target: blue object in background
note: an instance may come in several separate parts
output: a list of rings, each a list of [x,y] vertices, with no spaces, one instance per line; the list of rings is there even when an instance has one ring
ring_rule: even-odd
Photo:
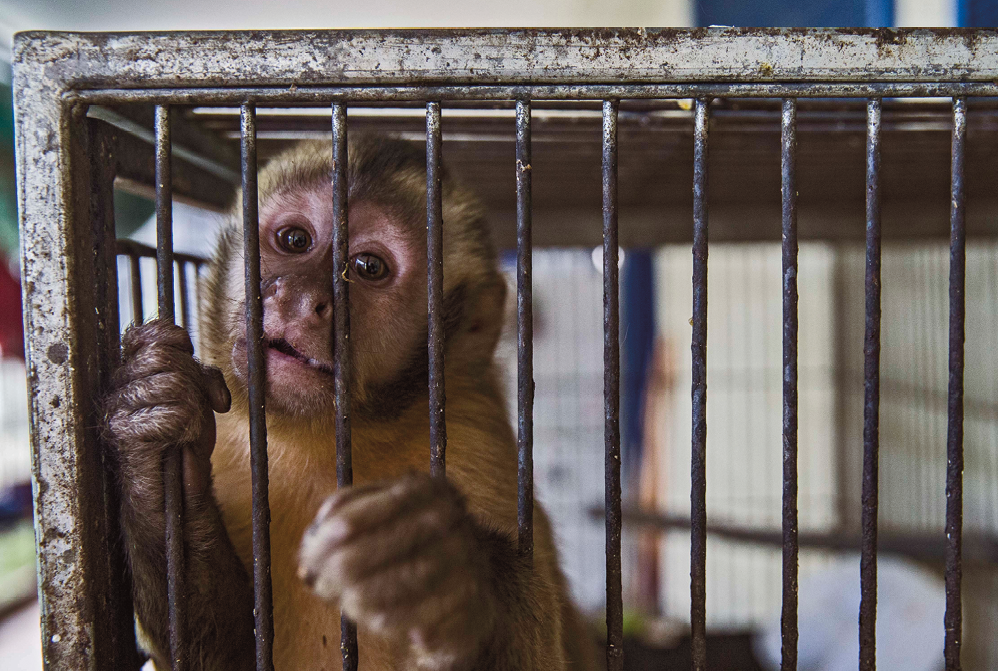
[[[998,0],[958,0],[958,22],[961,27],[998,27]]]
[[[699,26],[720,25],[755,27],[875,27],[892,26],[894,22],[894,1],[890,0],[759,0],[752,2],[741,0],[693,0],[696,20]],[[995,0],[979,0],[983,3],[993,3]]]
[[[630,482],[630,475],[638,467],[643,446],[644,426],[644,400],[651,367],[656,329],[655,324],[654,264],[652,251],[644,249],[627,249],[621,272],[622,303],[621,352],[622,373],[621,382],[621,441],[623,480],[625,488]]]

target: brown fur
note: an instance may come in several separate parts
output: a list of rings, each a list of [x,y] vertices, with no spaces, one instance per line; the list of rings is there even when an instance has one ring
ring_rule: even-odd
[[[433,515],[446,517],[470,555],[456,566],[450,580],[468,579],[483,600],[474,608],[461,607],[439,632],[458,632],[465,623],[480,623],[483,634],[472,656],[446,656],[462,646],[434,640],[432,627],[420,642],[361,620],[359,639],[361,668],[589,669],[596,661],[561,574],[549,524],[542,509],[535,505],[535,550],[532,564],[516,553],[516,450],[493,363],[505,291],[480,208],[472,196],[444,177],[444,290],[447,307],[446,373],[447,469],[449,485],[408,475],[429,470],[425,336],[407,344],[389,375],[380,377],[378,362],[401,343],[406,328],[425,334],[425,153],[399,141],[370,137],[351,144],[349,162],[351,215],[358,203],[370,203],[399,223],[404,235],[424,242],[413,253],[423,261],[422,289],[406,300],[413,305],[405,314],[385,313],[362,345],[352,339],[353,467],[358,496],[392,482],[411,483],[415,491],[435,491]],[[110,432],[125,464],[125,524],[136,587],[137,610],[161,666],[166,643],[161,524],[162,497],[157,464],[166,443],[196,444],[184,459],[194,465],[198,454],[210,453],[214,492],[188,492],[188,538],[195,591],[190,601],[191,629],[216,633],[199,637],[198,668],[247,668],[252,656],[231,653],[252,644],[252,630],[247,628],[248,570],[252,565],[250,483],[246,387],[233,360],[243,322],[242,243],[237,210],[220,241],[209,282],[203,319],[207,361],[221,369],[232,395],[232,412],[218,415],[213,454],[206,433],[214,433],[210,413],[201,421],[210,393],[184,346],[169,349],[171,360],[142,368],[136,362],[179,336],[166,325],[142,327],[126,338],[125,365],[108,411]],[[336,486],[333,412],[328,400],[308,398],[267,407],[276,669],[328,669],[339,665],[339,608],[317,597],[298,576],[302,536]],[[327,190],[332,165],[328,143],[303,143],[260,171],[261,215],[304,189]],[[421,597],[430,611],[444,611],[451,594],[441,587]],[[353,328],[363,328],[367,317],[351,308]],[[317,519],[310,532],[322,534],[330,519]],[[137,388],[152,388],[136,403]],[[391,538],[376,541],[390,550]],[[167,372],[180,367],[185,376]]]

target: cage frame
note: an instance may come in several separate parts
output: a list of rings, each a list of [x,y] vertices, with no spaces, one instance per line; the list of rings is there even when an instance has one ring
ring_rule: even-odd
[[[13,54],[17,168],[39,584],[45,668],[125,668],[136,663],[129,593],[115,577],[125,570],[115,537],[117,500],[100,448],[98,399],[118,356],[117,304],[112,192],[115,165],[129,165],[112,128],[86,115],[90,105],[142,102],[160,105],[194,103],[251,105],[266,103],[343,104],[376,100],[409,101],[586,99],[604,101],[604,260],[609,292],[616,284],[615,246],[606,242],[616,236],[615,100],[638,98],[697,98],[697,152],[706,155],[707,98],[901,97],[944,96],[955,98],[954,119],[965,118],[964,96],[998,96],[998,31],[975,29],[698,29],[512,30],[368,30],[133,33],[121,34],[21,33],[15,39]],[[958,607],[947,616],[947,670],[959,668],[959,473],[962,467],[962,376],[962,312],[951,305],[951,343],[959,344],[960,356],[951,360],[950,402],[951,420],[947,531],[953,533],[947,560],[947,594]],[[608,543],[616,542],[614,579],[618,581],[607,616],[619,622],[619,452],[614,456],[613,374],[607,368]],[[694,330],[705,357],[707,214],[700,180],[701,202],[694,204],[695,250],[703,293]],[[963,180],[954,160],[952,300],[962,301],[963,198],[957,196]],[[785,511],[785,572],[784,599],[796,599],[796,503]],[[693,507],[694,552],[704,552],[705,516],[702,487]],[[703,440],[706,382],[694,387],[694,440]],[[702,619],[693,614],[694,668],[705,668]],[[784,240],[795,240],[795,199],[784,192]],[[868,250],[879,245],[877,201],[868,201]],[[611,621],[608,662],[619,669],[619,625]],[[784,642],[796,642],[796,627],[784,619]],[[605,312],[608,325],[617,319],[614,291]],[[876,552],[875,536],[864,543],[864,563]],[[792,159],[792,137],[784,135],[784,161]],[[608,365],[617,342],[607,329]],[[954,135],[953,156],[962,155],[963,142]],[[784,668],[795,668],[795,654],[788,658],[785,645]],[[873,669],[868,636],[864,667]],[[875,479],[864,509],[875,504]],[[867,445],[867,470],[877,461]],[[783,259],[795,267],[795,243],[793,253]],[[791,110],[784,106],[784,134]]]

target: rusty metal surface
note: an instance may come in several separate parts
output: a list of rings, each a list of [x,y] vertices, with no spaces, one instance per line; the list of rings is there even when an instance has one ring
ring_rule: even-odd
[[[43,657],[47,668],[96,669],[92,620],[96,605],[93,587],[97,581],[88,557],[97,551],[94,526],[84,515],[85,497],[84,478],[83,429],[85,400],[92,391],[80,374],[84,370],[86,353],[78,342],[83,320],[74,308],[78,268],[86,253],[76,234],[87,217],[72,201],[69,181],[71,108],[62,104],[62,82],[46,79],[37,67],[22,64],[14,73],[14,87],[23,293],[35,511]]]
[[[76,89],[272,86],[297,88],[325,84],[478,84],[733,81],[788,82],[826,81],[881,82],[940,81],[992,82],[998,78],[998,32],[993,30],[925,29],[742,29],[738,28],[640,29],[513,29],[184,32],[125,34],[22,33],[15,37],[14,60],[39,63],[47,77]]]

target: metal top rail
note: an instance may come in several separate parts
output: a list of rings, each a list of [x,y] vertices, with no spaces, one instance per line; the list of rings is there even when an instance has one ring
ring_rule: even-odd
[[[829,82],[948,82],[991,83],[998,79],[998,31],[974,29],[771,29],[713,28],[681,29],[557,29],[363,30],[119,33],[108,34],[27,32],[15,36],[13,61],[16,77],[28,80],[46,79],[46,85],[64,91],[101,89],[287,87],[292,95],[297,88],[336,83],[341,86],[484,85],[628,84],[702,82],[806,83]]]

